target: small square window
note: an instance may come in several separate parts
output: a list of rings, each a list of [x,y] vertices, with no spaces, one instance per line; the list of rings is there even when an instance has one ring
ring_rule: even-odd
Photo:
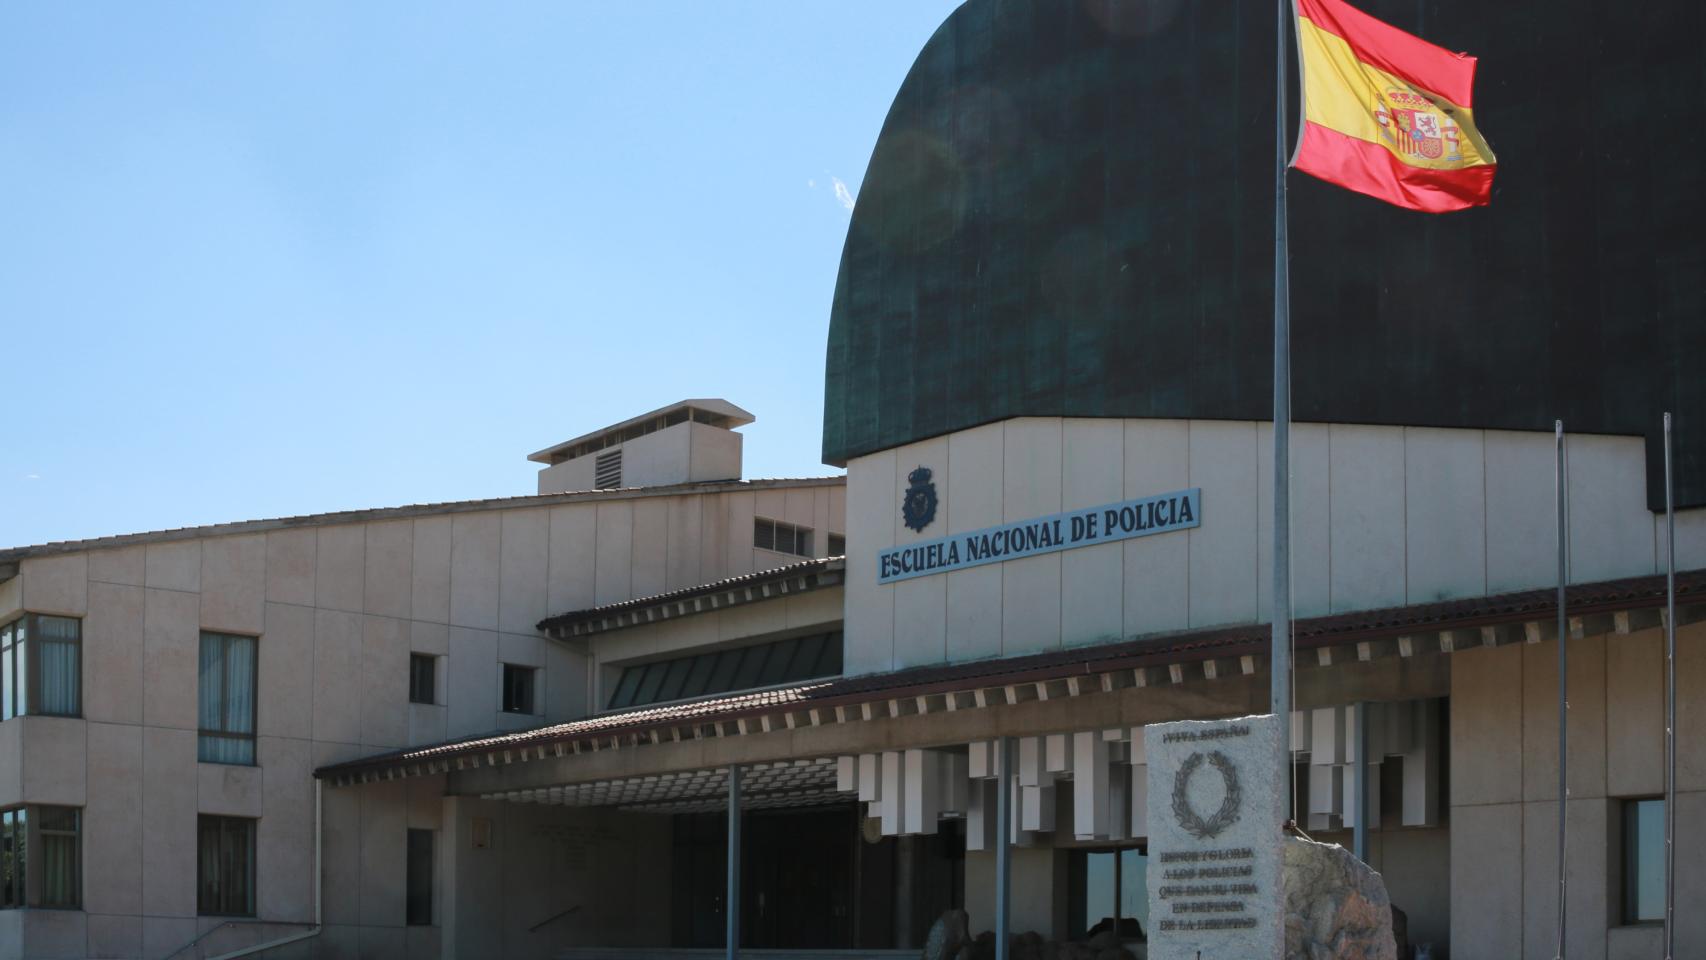
[[[828,556],[845,556],[846,552],[846,539],[844,535],[832,533],[828,535]]]
[[[512,713],[531,714],[535,713],[535,690],[537,669],[531,667],[503,664],[502,711]]]
[[[410,655],[409,678],[410,703],[433,704],[435,700],[436,672],[436,656],[415,653]]]

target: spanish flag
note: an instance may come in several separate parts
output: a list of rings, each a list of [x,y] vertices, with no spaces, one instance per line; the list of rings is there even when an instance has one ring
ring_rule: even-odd
[[[1472,111],[1472,88],[1477,59],[1466,54],[1455,54],[1380,21],[1339,0],[1294,0],[1303,92],[1304,128],[1292,166],[1321,179],[1412,210],[1439,213],[1487,204],[1496,167],[1493,152],[1475,129]]]

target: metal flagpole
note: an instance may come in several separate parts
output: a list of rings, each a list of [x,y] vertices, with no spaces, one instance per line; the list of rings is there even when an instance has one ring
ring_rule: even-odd
[[[1290,391],[1289,282],[1286,173],[1287,160],[1286,141],[1287,98],[1286,91],[1287,27],[1292,0],[1279,0],[1276,36],[1276,127],[1273,395],[1273,568],[1271,654],[1271,707],[1281,729],[1277,782],[1285,792],[1287,809],[1295,813],[1295,791],[1291,784],[1291,612],[1289,526],[1289,453]]]
[[[740,860],[741,846],[741,771],[738,764],[731,764],[728,773],[727,873],[725,897],[726,923],[726,940],[725,955],[728,960],[736,960],[739,954],[741,901],[740,896],[741,872]]]
[[[1671,415],[1667,412],[1663,417],[1665,488],[1667,536],[1666,675],[1666,766],[1664,808],[1665,820],[1665,879],[1664,960],[1674,960],[1675,840],[1675,784],[1676,774],[1675,731],[1676,726],[1674,577],[1675,571],[1675,532],[1672,482]]]
[[[1555,500],[1557,515],[1557,588],[1556,592],[1558,659],[1558,718],[1559,734],[1558,757],[1558,832],[1557,847],[1558,869],[1557,942],[1555,959],[1562,960],[1565,956],[1567,880],[1566,861],[1567,827],[1567,723],[1568,709],[1567,686],[1567,645],[1568,633],[1566,603],[1568,535],[1567,518],[1564,433],[1562,420],[1555,422]]]

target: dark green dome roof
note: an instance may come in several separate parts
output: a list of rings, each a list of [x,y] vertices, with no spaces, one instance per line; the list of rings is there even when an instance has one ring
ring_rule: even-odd
[[[968,0],[931,38],[900,88],[874,149],[843,250],[828,336],[823,458],[831,463],[998,419],[1028,415],[1268,419],[1271,414],[1273,4],[1176,0]],[[1535,0],[1368,0],[1371,14],[1481,58],[1476,120],[1501,159],[1491,207],[1438,217],[1404,211],[1291,174],[1294,414],[1298,420],[1546,430],[1561,416],[1571,431],[1656,435],[1663,410],[1677,413],[1679,502],[1706,504],[1706,378],[1693,372],[1706,350],[1706,63],[1696,6],[1650,4],[1635,18]]]

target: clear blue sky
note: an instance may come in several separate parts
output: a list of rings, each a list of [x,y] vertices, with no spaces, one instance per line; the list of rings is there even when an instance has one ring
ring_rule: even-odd
[[[0,546],[310,512],[532,493],[536,468],[524,454],[685,396],[726,396],[760,417],[745,433],[747,477],[829,474],[819,461],[825,331],[848,213],[835,184],[855,197],[884,113],[915,55],[958,0],[701,0],[528,3],[8,3],[0,11],[0,386],[6,398],[0,454]]]

